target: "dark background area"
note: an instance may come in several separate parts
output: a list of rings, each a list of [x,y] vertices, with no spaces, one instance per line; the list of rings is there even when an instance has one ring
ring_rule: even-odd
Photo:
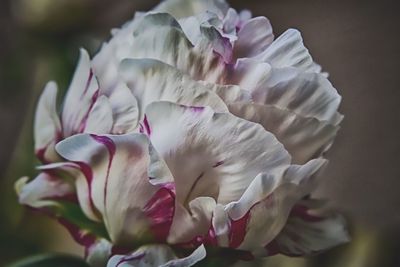
[[[318,190],[317,195],[330,199],[333,206],[346,214],[350,218],[353,240],[350,244],[308,260],[271,259],[268,266],[370,267],[400,267],[400,257],[397,252],[400,248],[400,69],[400,18],[398,1],[384,0],[380,1],[290,0],[233,1],[229,3],[238,10],[245,8],[250,9],[254,16],[260,15],[269,17],[277,36],[291,26],[302,31],[304,41],[314,58],[330,75],[330,79],[343,98],[341,111],[345,116],[337,140],[328,154],[331,163],[325,172],[325,182]],[[62,89],[66,89],[78,56],[78,48],[82,46],[95,53],[101,41],[107,39],[111,28],[119,26],[133,16],[134,10],[148,10],[158,1],[112,0],[1,0],[0,8],[0,170],[0,264],[31,254],[49,250],[82,252],[73,243],[63,230],[47,219],[21,209],[16,202],[13,186],[14,181],[22,175],[33,175],[32,124],[34,107],[37,97],[47,80],[56,80]]]

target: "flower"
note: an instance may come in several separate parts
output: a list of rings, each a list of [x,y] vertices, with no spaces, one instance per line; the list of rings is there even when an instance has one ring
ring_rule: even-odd
[[[132,21],[112,32],[113,36],[91,60],[87,52],[82,48],[80,59],[60,113],[56,106],[57,85],[50,81],[39,100],[35,120],[35,152],[44,165],[37,168],[42,172],[34,179],[22,178],[16,184],[20,202],[53,216],[69,229],[75,240],[85,246],[87,260],[94,266],[135,266],[191,266],[209,254],[218,255],[231,251],[240,259],[269,256],[279,253],[296,256],[319,252],[349,240],[343,218],[336,214],[319,214],[321,201],[309,197],[318,182],[318,175],[327,162],[323,155],[331,145],[343,116],[337,111],[341,98],[319,66],[312,59],[297,30],[289,29],[275,40],[269,20],[264,17],[252,18],[249,11],[236,12],[222,0],[166,0],[149,13],[137,13]]]

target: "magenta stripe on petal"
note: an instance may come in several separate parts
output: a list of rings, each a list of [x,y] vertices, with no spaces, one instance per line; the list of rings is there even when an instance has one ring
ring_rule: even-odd
[[[104,207],[106,210],[107,206],[106,204],[107,200],[107,197],[108,185],[110,170],[112,163],[116,150],[116,146],[112,139],[108,137],[104,136],[100,136],[92,134],[90,136],[97,142],[103,145],[107,148],[109,155],[109,159],[106,176],[104,190],[103,189],[104,199]]]
[[[246,231],[247,225],[250,219],[250,209],[243,217],[235,221],[236,220],[231,220],[231,227],[229,235],[229,246],[232,248],[236,248],[240,246],[240,245],[243,241],[246,234]]]
[[[300,218],[305,221],[310,222],[319,222],[323,220],[323,218],[318,216],[314,215],[308,213],[309,208],[303,205],[295,205],[292,209],[290,213],[290,217],[296,217]]]
[[[86,127],[87,122],[90,112],[93,108],[93,107],[97,100],[99,96],[99,89],[97,89],[92,96],[90,105],[80,124],[78,131],[78,133],[82,133]]]
[[[165,187],[162,187],[156,192],[143,209],[144,212],[149,219],[151,225],[151,229],[157,241],[161,242],[165,241],[169,233],[173,218],[175,207],[175,195],[172,191]]]
[[[146,132],[146,133],[149,137],[151,134],[151,129],[146,115],[145,114],[143,121],[144,128]]]
[[[142,259],[145,255],[145,253],[143,252],[135,255],[125,256],[122,258],[120,260],[116,265],[116,267],[120,266],[123,263],[131,261],[136,260]]]
[[[89,88],[91,82],[93,78],[93,71],[94,70],[90,69],[89,76],[86,83],[84,91],[82,93],[81,98],[83,98],[83,97],[87,92]]]
[[[99,213],[96,207],[95,207],[92,195],[92,186],[93,176],[93,172],[91,168],[87,163],[83,162],[72,162],[78,165],[81,171],[86,179],[88,186],[88,191],[90,207],[91,207],[93,212],[98,216],[99,216]]]

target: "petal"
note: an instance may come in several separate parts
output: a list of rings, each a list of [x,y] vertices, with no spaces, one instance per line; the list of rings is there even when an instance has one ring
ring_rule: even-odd
[[[216,203],[214,199],[210,197],[198,197],[190,201],[187,208],[178,202],[176,204],[174,217],[168,237],[167,241],[171,244],[190,243],[200,243],[204,240],[196,240],[207,233],[211,225],[213,211],[215,208]]]
[[[127,133],[131,132],[137,127],[140,114],[139,111],[139,107],[136,99],[125,84],[119,83],[115,88],[109,97],[110,105],[111,105],[114,123],[112,131],[113,134],[120,134]]]
[[[104,133],[108,133],[112,130],[113,122],[112,109],[109,101],[106,96],[100,96],[95,103],[89,113],[85,126],[84,133],[96,133],[100,134]]]
[[[255,255],[261,255],[265,254],[264,246],[277,236],[285,224],[290,211],[295,202],[308,194],[313,187],[314,183],[313,178],[322,166],[326,164],[326,161],[321,159],[315,159],[302,166],[292,165],[288,168],[284,175],[280,177],[267,174],[261,174],[257,176],[240,199],[227,205],[226,210],[231,220],[230,246],[234,248],[250,251]]]
[[[97,98],[99,87],[96,78],[92,72],[90,59],[88,53],[83,49],[81,49],[79,62],[76,68],[74,76],[68,89],[63,107],[62,116],[63,132],[65,137],[69,136],[73,134],[82,132],[86,125],[86,121],[91,110]]]
[[[169,247],[165,245],[148,245],[140,248],[131,255],[116,255],[111,258],[108,263],[107,267],[172,267],[187,267],[192,266],[206,257],[206,251],[204,246],[202,245],[197,248],[189,255],[185,257],[181,258],[177,258],[173,250]]]
[[[55,200],[67,199],[75,194],[75,191],[73,185],[61,179],[51,175],[45,172],[42,172],[34,179],[28,183],[28,177],[23,177],[18,180],[15,185],[19,200],[20,203],[35,208],[39,208],[49,206],[56,205]]]
[[[312,254],[323,251],[344,243],[349,242],[350,238],[347,229],[345,220],[341,215],[337,214],[324,215],[312,214],[309,207],[310,203],[316,200],[306,200],[301,202],[293,208],[286,224],[274,241],[267,245],[268,254],[281,253],[290,256],[300,256]]]
[[[144,16],[140,19],[124,28],[109,43],[104,46],[94,60],[95,70],[99,69],[100,80],[103,88],[102,76],[114,73],[109,78],[105,79],[108,86],[115,86],[117,76],[115,74],[120,62],[126,58],[147,58],[156,59],[175,67],[188,74],[193,78],[197,80],[207,80],[211,82],[221,79],[225,72],[226,65],[223,58],[214,51],[214,43],[224,43],[224,40],[217,40],[211,41],[205,36],[199,44],[193,46],[186,36],[176,20],[168,14],[162,13],[151,13]],[[208,36],[219,39],[224,38],[219,35]]]
[[[102,267],[106,266],[109,259],[112,254],[112,245],[108,240],[104,239],[100,239],[86,249],[86,261],[89,263],[91,267]]]
[[[260,125],[243,120],[227,113],[215,113],[209,108],[187,107],[165,102],[155,102],[147,107],[146,114],[150,130],[150,139],[155,148],[165,160],[174,178],[176,185],[177,198],[180,203],[187,203],[198,196],[212,196],[220,203],[226,203],[238,199],[257,174],[264,171],[271,173],[281,173],[290,162],[290,156],[273,135],[265,131]]]
[[[61,135],[61,126],[58,114],[56,108],[57,88],[57,84],[54,82],[49,82],[46,86],[42,94],[39,99],[35,115],[34,128],[35,151],[38,157],[42,162],[53,161],[57,160],[59,158],[54,149],[55,144],[59,139]]]
[[[82,193],[85,197],[80,199],[81,205],[87,206],[91,199],[95,207],[101,214],[114,244],[132,246],[138,240],[144,241],[165,238],[170,226],[174,209],[174,196],[170,190],[160,185],[154,185],[149,182],[148,168],[150,164],[149,143],[146,136],[138,134],[111,136],[103,136],[83,134],[74,136],[64,140],[57,145],[56,150],[66,159],[77,163],[82,167],[82,173],[77,179],[78,197],[80,192],[79,187],[83,188]],[[151,231],[162,227],[162,231]],[[165,236],[155,236],[158,232]]]
[[[274,38],[272,27],[268,19],[264,17],[257,17],[249,20],[244,23],[240,29],[237,34],[237,40],[234,45],[234,57],[236,58],[252,57],[256,56],[265,50],[272,42]]]
[[[120,69],[120,73],[122,78],[126,83],[140,103],[142,117],[144,115],[144,111],[147,105],[155,101],[168,101],[185,105],[196,106],[209,106],[220,112],[227,112],[228,109],[223,101],[216,94],[201,83],[194,81],[187,75],[180,72],[175,68],[169,65],[153,59],[127,59],[122,62]]]
[[[289,110],[280,108],[276,106],[270,105],[251,104],[243,103],[235,103],[228,106],[231,113],[237,116],[250,121],[261,124],[266,130],[274,134],[277,138],[284,146],[288,151],[292,157],[292,162],[296,164],[303,164],[312,158],[318,157],[330,147],[339,127],[314,118],[307,118],[297,114]]]
[[[255,102],[262,104],[267,104],[274,105],[283,109],[287,109],[305,117],[314,117],[322,121],[327,121],[333,124],[338,124],[341,119],[337,111],[341,98],[328,79],[321,74],[315,73],[306,73],[294,68],[271,68],[271,66],[265,63],[260,63],[250,59],[242,59],[237,62],[235,69],[231,76],[233,83],[238,84],[244,89],[250,91]]]
[[[168,0],[163,2],[153,9],[154,11],[170,13],[176,18],[188,17],[208,11],[212,12],[216,14],[221,17],[225,15],[229,7],[225,0],[194,0],[190,1],[184,0]]]
[[[35,179],[28,183],[26,177],[22,178],[16,182],[15,186],[19,198],[19,202],[55,219],[66,228],[77,243],[87,247],[91,245],[97,238],[109,238],[103,225],[92,221],[86,218],[78,204],[76,198],[76,193],[73,184],[68,181],[67,177],[62,179],[55,175],[61,174],[64,169],[73,167],[61,163],[44,166],[45,172],[40,173]]]
[[[260,54],[255,57],[258,61],[267,62],[275,68],[279,68],[292,67],[298,68],[302,71],[307,72],[318,72],[318,67],[314,63],[312,58],[307,49],[303,44],[303,40],[299,31],[294,29],[289,29],[280,36],[269,46]]]

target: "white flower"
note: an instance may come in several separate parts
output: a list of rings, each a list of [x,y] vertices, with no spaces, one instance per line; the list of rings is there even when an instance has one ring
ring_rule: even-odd
[[[264,17],[252,18],[248,10],[238,13],[221,0],[167,0],[148,13],[137,13],[134,19],[113,33],[113,37],[92,60],[83,49],[60,115],[56,107],[57,86],[53,81],[47,85],[39,101],[35,121],[35,144],[38,157],[46,164],[40,167],[42,173],[29,184],[25,178],[16,184],[21,203],[46,211],[62,219],[77,241],[87,247],[92,264],[119,252],[127,255],[114,255],[107,266],[190,266],[204,258],[208,248],[240,251],[240,258],[262,257],[282,253],[288,255],[303,255],[323,250],[349,240],[341,216],[319,216],[314,211],[317,200],[307,199],[317,182],[317,175],[327,162],[322,155],[331,146],[342,117],[337,111],[341,98],[318,65],[314,63],[297,30],[290,29],[274,40],[270,22]],[[194,252],[180,259],[173,253],[181,250]]]

